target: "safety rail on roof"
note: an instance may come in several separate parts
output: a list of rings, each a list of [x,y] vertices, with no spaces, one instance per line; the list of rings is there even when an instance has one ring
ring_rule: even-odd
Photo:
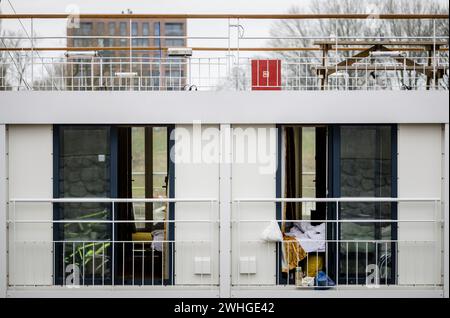
[[[31,22],[31,32],[25,36],[6,35],[1,38],[0,49],[4,56],[0,63],[0,90],[159,90],[249,90],[253,89],[300,90],[448,90],[448,36],[436,34],[436,21],[449,18],[444,14],[266,14],[81,14],[76,17],[80,19],[119,19],[132,23],[133,19],[220,19],[228,22],[228,34],[224,36],[153,35],[149,36],[133,35],[130,26],[129,34],[118,36],[99,35],[35,36]],[[330,19],[336,24],[345,19],[409,20],[432,20],[434,29],[431,36],[382,36],[366,36],[358,37],[329,35],[325,36],[252,36],[240,32],[243,28],[241,21],[255,19]],[[172,56],[170,47],[144,45],[151,40],[180,39],[184,41],[224,41],[224,46],[201,46],[189,47],[190,53]],[[268,80],[266,84],[255,83],[254,59],[279,59],[281,63],[280,78],[273,83]],[[74,17],[69,14],[0,14],[0,19],[27,19],[31,21],[46,19],[70,19]],[[255,40],[273,40],[278,39],[294,41],[295,45],[256,47],[245,45]],[[40,41],[48,42],[66,40],[67,46],[40,45]],[[10,44],[14,41],[23,41],[21,45],[15,47]],[[232,35],[233,28],[238,30],[237,36]],[[205,52],[211,53],[205,58]],[[231,20],[238,20],[234,25]]]

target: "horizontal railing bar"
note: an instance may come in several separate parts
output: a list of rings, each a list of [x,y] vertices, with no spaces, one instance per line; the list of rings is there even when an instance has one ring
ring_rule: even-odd
[[[313,20],[324,19],[381,19],[385,20],[398,19],[448,19],[448,14],[406,14],[402,13],[384,14],[363,13],[343,14],[220,14],[211,13],[207,14],[81,14],[76,17],[80,19],[309,19]],[[46,14],[29,13],[25,14],[0,14],[0,19],[68,19],[74,15],[66,13]]]
[[[146,243],[146,244],[154,242],[161,243],[211,243],[211,240],[154,240],[146,241],[138,240],[134,241],[102,240],[65,240],[67,241],[59,240],[54,241],[36,240],[15,240],[16,243],[61,243],[94,243],[98,244],[103,243],[133,243],[137,244]],[[399,240],[381,239],[377,240],[369,239],[365,240],[361,239],[350,240],[342,239],[337,240],[335,239],[309,239],[305,241],[311,242],[350,243],[380,243],[378,244],[386,243],[435,243],[438,241],[428,240]],[[251,243],[272,243],[261,239],[256,240],[240,240],[240,242]],[[283,240],[281,241],[274,241],[273,243],[293,243],[289,240]],[[317,252],[310,252],[311,254],[315,254]],[[140,246],[136,246],[137,248]]]
[[[341,197],[339,198],[244,198],[234,199],[233,201],[237,203],[252,202],[252,203],[263,202],[276,202],[280,203],[287,202],[334,202],[439,202],[441,198],[401,198],[379,197],[375,198],[371,197],[359,197],[355,198],[347,197]]]
[[[167,51],[169,47],[150,47],[138,46],[134,47],[126,46],[121,47],[9,47],[0,47],[0,51],[68,51],[72,52],[83,51],[131,51],[129,50],[138,51]],[[232,48],[224,47],[188,47],[194,51],[232,51],[267,52],[290,51],[322,51],[322,49],[317,47],[238,47],[230,47]],[[368,47],[339,47],[332,50],[335,51],[363,51],[369,49]],[[395,47],[390,49],[398,51],[425,51],[425,48],[399,48]],[[439,48],[434,51],[439,51],[444,52],[450,50],[447,48]]]
[[[403,223],[403,222],[407,223],[409,222],[440,223],[444,222],[444,220],[405,220],[383,219],[366,219],[362,220],[356,219],[351,219],[341,220],[343,219],[335,220],[294,220],[274,219],[270,220],[250,219],[237,220],[231,220],[231,222],[239,223],[242,222],[252,222],[250,223],[257,222],[285,222],[308,223],[312,223],[310,222],[317,223]]]
[[[278,39],[301,40],[318,40],[355,39],[355,41],[362,39],[367,40],[369,39],[376,40],[380,39],[385,40],[422,40],[426,39],[430,40],[439,39],[449,39],[445,35],[432,37],[433,36],[387,36],[383,37],[377,36],[302,36],[248,36],[240,37],[240,40],[265,40]],[[45,39],[47,40],[52,39],[128,39],[186,39],[224,39],[228,40],[230,37],[222,36],[206,36],[166,35],[153,36],[149,35],[146,36],[142,35],[104,35],[98,34],[100,35],[77,35],[55,36],[33,36],[34,40]],[[29,40],[30,38],[25,36],[11,35],[2,35],[0,38],[5,39],[18,39]],[[443,44],[438,42],[437,44]]]
[[[146,173],[142,171],[134,171],[130,174],[135,175],[145,175]],[[152,175],[167,175],[167,172],[153,172]]]
[[[213,39],[224,40],[228,40],[228,37],[222,36],[196,36],[174,35],[164,35],[156,36],[146,35],[148,36],[140,35],[136,35],[132,36],[128,35],[100,35],[77,35],[55,36],[34,36],[33,39],[35,40],[46,39],[44,40],[59,39],[128,39],[126,40],[133,39],[206,39],[210,40]],[[18,39],[29,40],[31,37],[12,35],[4,35],[0,37],[0,38],[5,39]],[[329,39],[329,37],[318,37],[315,39]]]
[[[47,244],[54,243],[91,243],[95,244],[106,243],[133,243],[137,244],[157,242],[158,243],[210,243],[213,241],[207,240],[154,240],[146,241],[138,240],[134,241],[114,240],[57,240],[51,241],[37,240],[16,240],[15,243],[49,243]],[[137,245],[136,248],[140,248]]]
[[[102,223],[108,224],[108,223],[112,224],[121,223],[218,223],[220,220],[207,220],[203,219],[199,220],[113,220],[102,220],[94,219],[92,220],[8,220],[7,223],[44,223],[42,224],[49,223],[57,223],[64,224],[68,223],[72,224],[85,223],[99,223],[104,224]]]
[[[323,39],[334,40],[339,39],[337,40],[343,39],[347,40],[349,39],[353,39],[356,41],[359,39],[370,40],[368,39],[377,40],[412,40],[416,39],[421,40],[427,39],[431,40],[438,39],[448,39],[448,37],[444,35],[440,36],[345,36],[341,35],[337,36],[329,35],[331,36],[248,36],[240,37],[241,40],[257,40],[270,39],[268,40],[275,39],[289,39],[296,40],[294,39],[305,40],[319,40]]]
[[[154,203],[163,202],[174,203],[181,202],[186,203],[191,202],[195,202],[199,203],[204,202],[217,202],[218,200],[214,198],[13,198],[8,201],[13,202],[11,203],[20,202],[24,203],[27,202],[38,203],[42,202],[51,203],[128,203],[141,202]]]
[[[150,202],[217,202],[218,200],[214,198],[11,198],[9,202],[24,202],[71,203],[117,203]],[[380,198],[362,197],[353,198],[349,197],[341,197],[339,198],[241,198],[232,200],[235,202],[436,202],[440,201],[440,198],[400,198],[378,197]]]
[[[7,223],[43,224],[50,223],[64,224],[93,223],[110,224],[123,223],[127,224],[128,223],[217,223],[221,221],[217,220],[207,220],[203,219],[199,220],[114,220],[100,220],[96,219],[94,220],[7,220]],[[308,223],[312,222],[317,223],[399,223],[418,222],[441,223],[445,221],[441,220],[402,220],[386,219],[360,220],[356,219],[342,220],[294,220],[274,219],[270,220],[266,219],[249,219],[237,220],[230,220],[235,223],[245,222],[247,223],[260,222],[285,222]]]
[[[359,239],[352,240],[348,239],[301,239],[307,242],[314,242],[337,243],[380,243],[378,244],[387,243],[437,243],[437,241],[429,240],[406,240],[378,239],[380,240],[368,239],[367,240]],[[255,243],[272,243],[271,241],[266,241],[262,239],[256,240],[240,240],[240,242]],[[281,240],[283,241],[278,241],[272,242],[275,243],[293,243],[289,240]],[[312,254],[316,254],[315,250],[314,252],[309,252]]]

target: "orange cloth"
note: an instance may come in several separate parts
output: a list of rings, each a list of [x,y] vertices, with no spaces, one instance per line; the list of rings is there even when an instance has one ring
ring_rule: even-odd
[[[301,246],[298,241],[295,237],[287,236],[283,234],[283,259],[284,259],[282,271],[287,273],[289,269],[290,270],[294,269],[298,266],[298,262],[299,262],[306,258],[307,254]],[[285,265],[288,264],[288,266]]]

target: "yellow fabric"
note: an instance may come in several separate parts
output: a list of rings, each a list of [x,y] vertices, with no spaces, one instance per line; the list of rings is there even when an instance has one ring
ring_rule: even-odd
[[[294,269],[298,266],[298,262],[302,261],[307,255],[303,248],[300,245],[296,238],[284,235],[283,236],[283,248],[285,264],[288,264],[288,269],[283,265],[283,272],[288,272],[288,270]]]
[[[152,234],[149,232],[135,232],[137,233],[132,233],[132,241],[152,241]]]
[[[311,277],[315,277],[317,274],[317,272],[323,270],[324,259],[324,255],[322,254],[310,253],[312,254],[308,254],[307,258],[308,259],[303,262],[304,266],[307,266],[307,276]]]

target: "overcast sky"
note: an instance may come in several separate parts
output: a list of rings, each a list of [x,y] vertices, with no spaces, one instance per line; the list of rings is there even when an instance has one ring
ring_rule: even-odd
[[[116,0],[112,1],[100,0],[9,0],[12,4],[17,13],[64,13],[75,5],[81,13],[118,13],[129,8],[135,13],[285,13],[291,6],[305,6],[309,0],[126,0]],[[188,20],[188,36],[227,36],[227,20]],[[65,20],[53,21],[41,21],[34,21],[35,34],[42,36],[65,36]],[[245,36],[267,37],[272,21],[268,20],[247,20],[241,22],[245,28]],[[189,40],[187,46],[226,46],[227,42],[217,41]],[[22,27],[17,20],[3,21],[3,28],[12,30],[20,31]],[[45,46],[64,45],[64,40],[54,40],[50,41],[40,41],[38,45]],[[2,13],[9,13],[13,12],[7,0],[0,0]],[[245,46],[265,46],[265,40],[254,40],[245,42]],[[29,31],[30,21],[21,21]]]

